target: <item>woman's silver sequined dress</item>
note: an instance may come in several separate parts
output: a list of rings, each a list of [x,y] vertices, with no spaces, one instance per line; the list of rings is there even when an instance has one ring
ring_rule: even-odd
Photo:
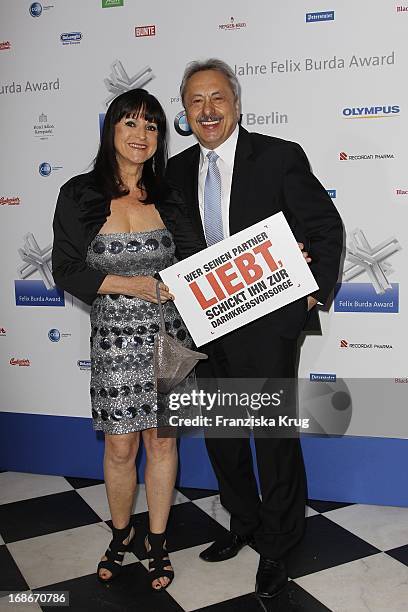
[[[98,295],[91,307],[91,393],[93,428],[111,434],[122,434],[157,427],[157,410],[163,410],[154,389],[153,358],[154,337],[159,329],[158,305],[132,296],[113,295]],[[126,276],[143,275],[159,277],[158,272],[174,263],[175,246],[171,235],[166,228],[142,232],[98,234],[89,245],[86,264],[107,273]],[[163,304],[167,331],[186,346],[191,347],[192,340],[173,302],[169,301]]]

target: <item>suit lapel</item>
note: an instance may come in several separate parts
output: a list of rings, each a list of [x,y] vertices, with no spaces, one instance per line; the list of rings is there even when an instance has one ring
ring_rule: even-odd
[[[253,161],[251,157],[252,153],[252,148],[250,135],[244,128],[240,127],[235,155],[230,198],[229,214],[230,234],[232,235],[252,224],[250,215],[251,209],[249,202],[249,191],[252,172]]]

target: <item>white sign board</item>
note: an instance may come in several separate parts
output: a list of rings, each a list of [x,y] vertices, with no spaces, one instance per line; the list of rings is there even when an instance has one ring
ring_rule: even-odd
[[[280,212],[160,272],[161,277],[175,296],[175,303],[197,346],[200,346],[317,290],[318,286],[302,254],[283,213]]]

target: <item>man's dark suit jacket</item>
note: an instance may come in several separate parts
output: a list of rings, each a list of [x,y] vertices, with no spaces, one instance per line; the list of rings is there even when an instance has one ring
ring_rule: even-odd
[[[231,190],[229,216],[231,235],[236,233],[282,210],[298,241],[305,242],[313,261],[309,266],[320,289],[314,295],[318,301],[325,304],[337,280],[343,241],[343,231],[341,219],[327,192],[312,173],[306,156],[301,147],[296,143],[255,133],[250,133],[240,126],[235,158]],[[164,221],[174,235],[179,255],[182,259],[207,247],[198,204],[198,177],[200,153],[199,145],[197,144],[168,160],[167,175],[168,182],[180,190],[180,198],[171,205],[170,201],[159,209]],[[249,324],[258,337],[270,330],[284,337],[296,338],[303,329],[320,331],[320,324],[316,308],[307,313],[307,298],[302,298]]]

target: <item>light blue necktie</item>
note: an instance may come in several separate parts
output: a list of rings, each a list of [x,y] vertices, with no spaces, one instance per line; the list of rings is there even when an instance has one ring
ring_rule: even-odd
[[[221,203],[221,177],[219,169],[216,162],[219,157],[214,151],[207,152],[208,164],[208,169],[205,182],[204,195],[204,228],[207,245],[210,246],[224,239]]]

